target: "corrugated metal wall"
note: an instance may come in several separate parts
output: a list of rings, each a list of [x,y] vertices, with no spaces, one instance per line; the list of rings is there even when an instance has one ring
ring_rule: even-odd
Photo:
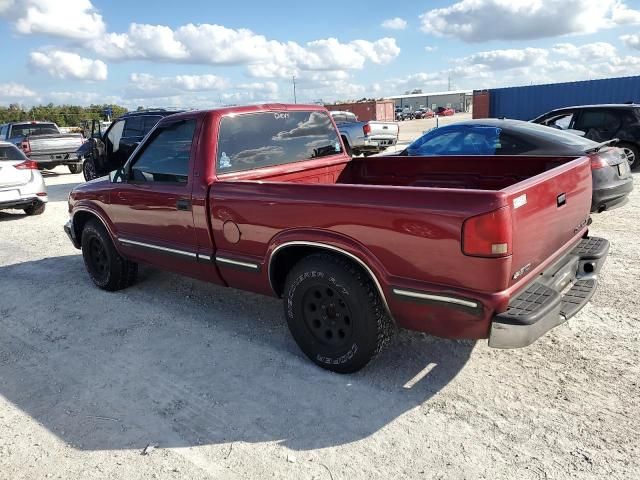
[[[490,94],[488,90],[474,90],[473,95],[473,107],[472,118],[475,119],[488,118],[490,115]]]
[[[354,113],[360,121],[369,121],[374,120],[395,122],[395,105],[393,100],[381,100],[379,101],[333,104],[324,105],[331,111],[348,111]]]
[[[640,102],[640,76],[629,77],[531,86],[490,89],[490,117],[502,117],[525,120],[530,120],[550,110],[567,106],[609,103],[623,103],[629,101]]]

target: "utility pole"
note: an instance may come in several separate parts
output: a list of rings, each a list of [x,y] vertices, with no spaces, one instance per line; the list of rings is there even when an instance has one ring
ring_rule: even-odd
[[[295,104],[297,104],[296,85],[296,78],[294,74],[292,77],[293,85],[294,103]]]
[[[451,75],[449,72],[448,77],[448,91],[451,91]]]

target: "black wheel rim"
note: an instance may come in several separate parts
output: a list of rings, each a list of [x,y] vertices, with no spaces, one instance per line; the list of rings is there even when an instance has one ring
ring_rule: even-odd
[[[305,324],[316,341],[323,345],[336,349],[347,346],[351,340],[353,333],[353,316],[345,298],[335,287],[324,284],[317,284],[309,287],[303,296],[303,315]]]
[[[89,249],[88,256],[93,275],[100,281],[103,281],[107,279],[109,274],[109,264],[107,255],[103,244],[100,239],[96,237],[92,237],[89,242]]]

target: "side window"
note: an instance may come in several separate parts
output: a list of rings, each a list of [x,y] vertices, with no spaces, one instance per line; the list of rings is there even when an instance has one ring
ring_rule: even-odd
[[[566,113],[556,116],[552,117],[548,119],[543,122],[545,125],[559,129],[564,130],[568,129],[573,119],[574,113]]]
[[[614,113],[602,110],[586,110],[581,115],[575,125],[575,129],[587,132],[591,129],[595,129],[603,131],[610,131],[617,130],[620,125],[620,121],[617,115]]]
[[[3,139],[3,141],[6,137],[7,132],[8,128],[8,125],[4,124],[6,125],[2,125],[0,129],[0,139]]]
[[[516,155],[525,153],[535,149],[535,146],[532,145],[523,140],[501,132],[499,138],[498,144],[496,145],[495,154],[502,155]]]
[[[217,172],[221,174],[249,170],[269,166],[291,163],[338,154],[342,152],[337,132],[332,123],[328,114],[322,111],[293,111],[289,112],[266,112],[225,116],[220,123],[217,150]]]
[[[144,116],[143,119],[143,131],[142,135],[146,135],[162,118],[161,116]]]
[[[143,117],[139,116],[126,119],[123,133],[122,137],[126,138],[133,137],[139,137],[143,136]]]
[[[146,143],[143,150],[134,161],[131,172],[133,181],[140,182],[173,183],[187,184],[188,178],[189,162],[196,120],[185,120],[165,125],[156,130]]]
[[[346,113],[348,114],[345,114],[345,121],[348,122],[357,122],[357,118],[355,114],[350,113]]]
[[[120,120],[113,124],[107,135],[107,147],[112,151],[109,153],[116,153],[119,149],[120,145],[120,141],[122,137],[125,124],[125,120]]]

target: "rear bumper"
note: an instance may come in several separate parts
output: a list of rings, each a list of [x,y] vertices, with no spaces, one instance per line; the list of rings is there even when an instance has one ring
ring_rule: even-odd
[[[47,203],[47,197],[36,197],[29,197],[21,198],[9,201],[0,202],[0,210],[5,209],[23,209],[41,203]]]
[[[633,180],[631,176],[613,186],[605,188],[593,189],[591,211],[594,212],[600,212],[613,209],[623,205],[626,203],[628,195],[633,189]]]
[[[64,152],[60,153],[34,154],[27,155],[30,159],[40,164],[45,165],[62,165],[77,164],[81,162],[81,159],[77,156],[75,152]]]
[[[489,338],[489,346],[496,348],[516,348],[528,346],[554,327],[565,322],[585,306],[596,290],[599,271],[606,258],[609,248],[609,242],[603,238],[591,237],[582,240],[572,251],[556,262],[525,287],[519,294],[510,301],[506,312],[493,316]]]

